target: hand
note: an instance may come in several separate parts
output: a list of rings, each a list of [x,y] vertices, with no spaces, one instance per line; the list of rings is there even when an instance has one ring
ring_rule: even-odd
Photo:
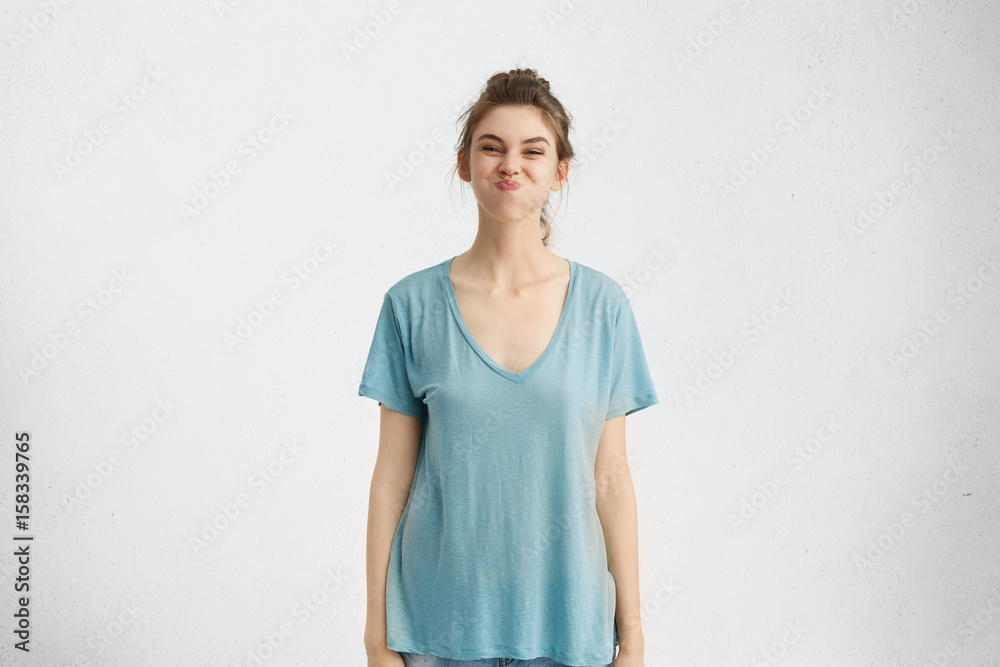
[[[613,663],[614,667],[645,667],[643,655],[641,650],[631,650],[627,647],[620,647],[618,655]]]
[[[382,646],[382,649],[368,650],[368,658],[367,667],[406,667],[400,653]]]

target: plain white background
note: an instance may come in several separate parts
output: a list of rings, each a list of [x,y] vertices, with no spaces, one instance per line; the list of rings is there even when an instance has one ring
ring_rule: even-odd
[[[993,2],[617,2],[467,3],[175,2],[152,5],[16,0],[0,10],[2,49],[0,260],[3,267],[0,504],[7,547],[0,549],[3,665],[363,665],[367,497],[377,447],[378,405],[356,393],[383,294],[397,279],[462,252],[472,242],[478,216],[469,186],[448,179],[458,132],[455,121],[492,73],[520,66],[536,68],[573,116],[578,161],[554,224],[554,252],[608,273],[629,292],[661,403],[628,418],[628,440],[639,511],[641,584],[647,665],[1000,665],[997,322],[1000,282],[996,49],[1000,12]],[[30,567],[31,653],[14,651],[14,534],[34,534]],[[30,432],[31,518],[27,532],[13,528],[14,436]]]

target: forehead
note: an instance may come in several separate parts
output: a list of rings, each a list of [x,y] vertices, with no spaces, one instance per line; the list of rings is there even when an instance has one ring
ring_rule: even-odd
[[[487,132],[498,136],[505,140],[517,142],[533,137],[540,136],[547,137],[550,141],[555,138],[545,123],[539,110],[529,106],[502,106],[492,110],[485,115],[477,126],[473,136],[476,140],[482,133]]]

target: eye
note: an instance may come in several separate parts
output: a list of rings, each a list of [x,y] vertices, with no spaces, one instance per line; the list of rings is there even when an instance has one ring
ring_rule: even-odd
[[[497,147],[491,146],[485,146],[484,145],[483,150],[489,151],[490,149],[499,150],[495,148]]]
[[[542,155],[544,154],[540,151],[532,149],[534,150],[530,151],[529,152],[529,153],[537,155]]]

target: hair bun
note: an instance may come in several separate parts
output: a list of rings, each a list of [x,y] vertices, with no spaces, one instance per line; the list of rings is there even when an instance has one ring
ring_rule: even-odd
[[[536,70],[528,68],[523,69],[513,69],[506,72],[499,72],[495,74],[487,81],[487,85],[491,84],[497,81],[505,80],[509,80],[520,77],[532,79],[539,82],[546,90],[550,90],[550,85],[547,80],[538,76]]]

